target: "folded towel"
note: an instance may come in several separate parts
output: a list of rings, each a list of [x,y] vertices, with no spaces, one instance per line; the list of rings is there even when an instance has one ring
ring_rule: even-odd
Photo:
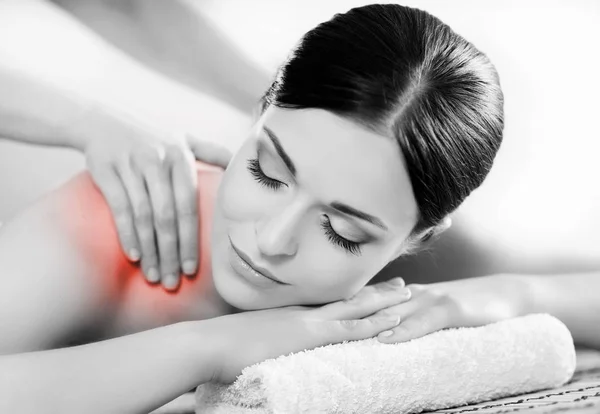
[[[319,413],[413,413],[451,407],[561,386],[571,378],[575,369],[575,349],[570,332],[562,322],[548,314],[533,314],[480,327],[443,330],[408,342],[396,344],[383,344],[374,339],[355,341],[321,347],[264,361],[244,369],[233,384],[210,383],[199,386],[196,392],[196,414]]]

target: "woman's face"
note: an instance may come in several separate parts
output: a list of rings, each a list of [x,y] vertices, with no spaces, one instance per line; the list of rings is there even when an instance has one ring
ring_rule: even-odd
[[[227,303],[243,310],[249,310],[294,305],[324,304],[353,296],[381,269],[398,255],[417,218],[417,206],[399,147],[393,139],[379,135],[343,118],[320,109],[288,110],[271,106],[263,115],[227,168],[220,186],[213,224],[212,243],[212,263],[215,288]],[[282,284],[258,274],[255,270],[281,280]]]

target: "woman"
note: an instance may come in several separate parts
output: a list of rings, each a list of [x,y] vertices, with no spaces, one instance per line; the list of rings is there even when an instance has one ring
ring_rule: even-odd
[[[373,5],[352,10],[310,30],[282,68],[265,97],[262,115],[224,174],[214,167],[198,165],[200,253],[199,270],[194,279],[185,279],[175,295],[145,283],[140,270],[121,254],[109,210],[88,175],[80,175],[5,225],[0,234],[0,274],[7,275],[3,289],[0,342],[5,356],[0,358],[1,404],[27,412],[49,407],[59,412],[145,412],[207,380],[232,381],[242,368],[264,359],[329,343],[377,336],[383,342],[398,342],[451,326],[475,326],[556,306],[553,313],[570,316],[584,313],[558,299],[555,288],[522,278],[500,276],[427,287],[413,284],[408,291],[401,280],[364,287],[391,260],[410,251],[449,225],[448,215],[483,181],[500,146],[503,122],[502,97],[496,72],[485,56],[435,18],[422,11],[395,5]],[[151,329],[145,332],[77,347],[47,350]],[[25,392],[37,398],[22,399]],[[212,233],[209,253],[206,242]]]

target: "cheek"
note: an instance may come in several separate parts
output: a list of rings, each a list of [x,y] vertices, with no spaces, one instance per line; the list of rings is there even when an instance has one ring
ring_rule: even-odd
[[[364,287],[389,261],[387,253],[390,247],[386,245],[372,245],[364,248],[360,256],[351,255],[333,245],[322,235],[316,234],[311,231],[307,238],[302,241],[305,243],[304,254],[297,258],[295,265],[299,267],[298,278],[302,279],[302,285],[305,289],[305,299],[316,298],[323,303],[348,298],[354,295]]]
[[[304,254],[296,258],[296,265],[301,267],[302,278],[302,285],[305,289],[306,298],[313,298],[323,302],[329,302],[339,300],[353,296],[370,280],[376,259],[372,254],[365,254],[361,256],[352,256],[330,244],[322,235],[323,240],[317,240],[313,239],[310,245],[305,245]]]
[[[253,219],[262,211],[265,198],[265,192],[253,178],[247,169],[247,160],[253,158],[253,154],[249,152],[246,148],[242,148],[236,155],[234,159],[225,172],[219,193],[218,202],[221,212],[224,218],[231,221],[245,221]]]

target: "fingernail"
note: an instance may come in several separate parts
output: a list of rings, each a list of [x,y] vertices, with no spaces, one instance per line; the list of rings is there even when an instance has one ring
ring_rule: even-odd
[[[160,276],[158,270],[155,268],[151,268],[148,270],[147,277],[149,282],[152,283],[156,283],[160,281]]]
[[[141,255],[139,251],[137,249],[133,248],[132,248],[129,253],[130,259],[134,261],[138,261],[140,259]]]
[[[393,335],[393,331],[391,330],[386,330],[388,331],[384,331],[379,334],[379,336],[384,337],[388,337]]]
[[[188,260],[183,263],[183,272],[186,274],[191,275],[196,273],[196,267],[197,269],[196,262],[193,260]]]
[[[391,283],[395,284],[396,285],[401,285],[405,282],[404,281],[402,278],[398,277],[397,278],[391,279]]]
[[[172,274],[168,274],[164,279],[163,284],[166,289],[174,289],[178,286],[178,281],[176,276]]]

